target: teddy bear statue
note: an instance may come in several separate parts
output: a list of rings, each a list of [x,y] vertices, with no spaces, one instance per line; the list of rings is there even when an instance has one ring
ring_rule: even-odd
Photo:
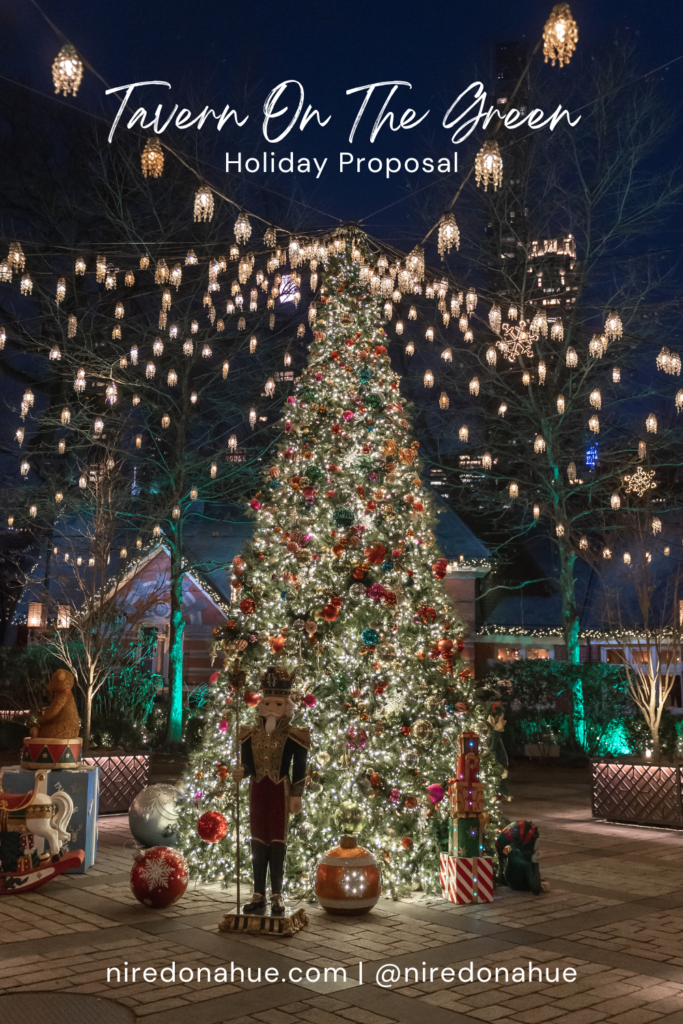
[[[74,680],[73,674],[65,669],[59,669],[53,673],[46,688],[50,696],[51,703],[38,718],[37,724],[31,727],[30,736],[25,739],[22,757],[22,766],[32,768],[75,768],[80,766],[80,757],[82,741],[79,737],[80,723],[78,711],[72,691]]]

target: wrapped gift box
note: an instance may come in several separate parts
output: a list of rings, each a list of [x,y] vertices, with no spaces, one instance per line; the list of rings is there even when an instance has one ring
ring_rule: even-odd
[[[480,759],[478,754],[458,754],[456,757],[456,773],[457,781],[461,781],[467,784],[473,783],[479,781]]]
[[[449,843],[448,853],[454,857],[478,857],[482,853],[480,820],[478,816],[450,818],[448,827]]]
[[[82,865],[70,869],[70,873],[83,873],[95,863],[97,843],[97,828],[99,789],[99,767],[84,765],[80,768],[66,770],[44,769],[47,779],[47,793],[51,796],[57,791],[67,792],[73,801],[74,809],[67,827],[72,837],[66,847],[68,851],[84,850],[85,855]],[[10,794],[17,794],[32,791],[36,772],[16,766],[0,769],[0,801],[3,792]]]
[[[449,783],[449,790],[450,812],[453,817],[458,817],[485,812],[483,783],[476,781],[468,783],[457,779]]]
[[[440,862],[440,875],[443,897],[456,904],[493,903],[493,863],[491,857],[456,857],[441,853]]]

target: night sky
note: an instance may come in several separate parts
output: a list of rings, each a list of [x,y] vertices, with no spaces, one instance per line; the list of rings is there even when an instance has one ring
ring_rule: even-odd
[[[296,129],[278,145],[264,145],[279,158],[287,153],[329,160],[318,182],[313,175],[251,175],[241,196],[246,206],[258,212],[264,209],[263,185],[297,199],[296,210],[307,228],[332,226],[336,220],[362,220],[371,233],[410,248],[422,233],[417,208],[436,186],[437,174],[397,174],[388,182],[383,173],[337,173],[340,150],[367,157],[451,156],[457,147],[460,169],[468,170],[483,133],[479,131],[455,148],[440,121],[449,104],[476,78],[493,85],[494,44],[518,40],[533,48],[553,4],[548,0],[467,2],[378,3],[374,0],[347,0],[335,5],[291,5],[265,0],[255,4],[185,3],[121,0],[115,3],[42,0],[40,7],[111,86],[147,79],[170,81],[174,89],[149,88],[139,102],[151,110],[161,101],[169,114],[175,101],[198,114],[205,102],[220,110],[227,102],[251,119],[238,133],[231,123],[219,134],[211,124],[203,129],[215,144],[203,171],[214,185],[225,188],[225,150],[258,157],[265,151],[261,128],[263,102],[269,91],[284,79],[297,79],[305,88],[305,102],[333,119],[325,129],[312,125],[303,133]],[[601,0],[599,4],[573,0],[570,7],[579,27],[579,53],[596,59],[618,40],[637,39],[638,73],[655,69],[683,54],[680,6],[671,2]],[[5,0],[0,5],[3,27],[0,43],[2,75],[51,95],[50,65],[62,42],[30,1]],[[412,92],[402,88],[390,107],[399,115],[408,106],[431,115],[415,130],[392,133],[386,128],[373,145],[368,134],[379,105],[373,98],[352,146],[347,140],[360,98],[345,96],[345,89],[394,78],[412,82]],[[87,69],[78,98],[63,101],[111,120],[119,104]],[[683,59],[658,73],[666,102],[676,104],[683,85]],[[570,79],[578,67],[574,64],[556,73]],[[193,144],[193,128],[180,138],[189,149]],[[463,175],[451,175],[455,191]]]

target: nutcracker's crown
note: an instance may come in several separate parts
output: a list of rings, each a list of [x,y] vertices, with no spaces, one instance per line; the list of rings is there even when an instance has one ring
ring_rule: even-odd
[[[264,696],[291,696],[292,688],[296,674],[296,667],[290,675],[285,668],[280,667],[269,667],[261,675],[261,690]]]

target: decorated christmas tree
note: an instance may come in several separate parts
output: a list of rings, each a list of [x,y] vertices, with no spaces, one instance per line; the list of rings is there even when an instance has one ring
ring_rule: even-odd
[[[381,275],[388,261],[361,251],[362,243],[347,241],[346,251],[333,258],[310,317],[314,333],[308,364],[285,406],[282,433],[250,505],[255,519],[254,539],[233,564],[234,614],[215,637],[216,653],[225,658],[202,750],[191,759],[181,809],[181,848],[196,879],[229,883],[235,876],[235,712],[238,699],[243,723],[258,700],[259,671],[277,665],[296,672],[299,709],[293,723],[312,730],[303,812],[290,820],[287,866],[290,891],[301,892],[311,885],[318,859],[345,832],[355,832],[383,866],[385,888],[395,894],[420,886],[427,891],[439,890],[439,856],[448,843],[447,781],[454,775],[458,737],[462,730],[480,730],[487,713],[476,701],[474,681],[461,658],[463,625],[450,605],[442,581],[448,568],[435,543],[433,497],[421,480],[418,450],[385,345],[380,290],[369,287],[369,277]],[[491,837],[498,826],[498,766],[485,757],[482,768]],[[210,844],[199,838],[196,822],[206,811],[218,811],[229,820],[227,836]],[[238,657],[247,675],[247,690],[234,695],[226,675]],[[249,852],[244,842],[242,877],[248,878]]]

